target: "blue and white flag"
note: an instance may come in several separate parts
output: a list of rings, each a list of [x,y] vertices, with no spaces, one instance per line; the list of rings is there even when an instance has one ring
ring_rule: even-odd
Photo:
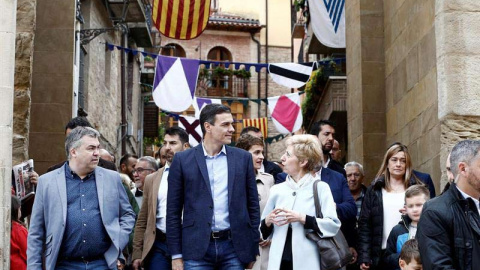
[[[192,59],[158,56],[157,61],[152,95],[156,105],[163,110],[173,112],[181,112],[188,109],[192,104],[195,92],[198,74],[199,60]]]
[[[315,62],[300,64],[294,63],[275,63],[269,64],[268,70],[271,77],[275,82],[281,85],[291,88],[299,88],[305,85],[308,81],[314,68]]]
[[[345,33],[345,0],[308,0],[312,29],[318,40],[325,46],[333,48],[346,48]]]
[[[194,100],[192,104],[195,110],[195,116],[198,120],[200,117],[200,113],[203,108],[207,105],[212,104],[221,104],[221,100],[219,99],[202,98],[198,97],[194,97]]]

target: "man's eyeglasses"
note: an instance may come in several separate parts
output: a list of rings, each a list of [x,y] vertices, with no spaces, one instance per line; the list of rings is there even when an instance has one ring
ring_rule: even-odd
[[[135,168],[134,170],[133,168],[133,173],[137,173],[139,174],[145,171],[154,171],[153,169],[145,168],[147,169],[141,168]]]

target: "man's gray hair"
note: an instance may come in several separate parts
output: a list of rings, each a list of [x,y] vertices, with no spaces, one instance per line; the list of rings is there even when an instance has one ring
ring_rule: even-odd
[[[362,176],[366,175],[364,174],[364,170],[363,167],[360,163],[353,161],[346,163],[344,167],[345,171],[347,168],[347,167],[356,166],[359,170]]]
[[[68,161],[69,159],[70,161],[70,150],[72,149],[76,149],[80,146],[82,142],[82,137],[87,136],[99,139],[100,135],[98,131],[90,127],[86,127],[80,126],[75,128],[70,132],[66,138],[65,143],[65,149]]]
[[[464,162],[470,165],[472,161],[479,157],[480,147],[480,140],[465,140],[457,143],[453,148],[450,157],[450,163],[451,171],[456,178],[459,172],[458,169],[458,165],[460,162]]]
[[[156,171],[158,170],[158,166],[157,162],[153,157],[149,156],[142,156],[144,157],[140,157],[137,161],[137,162],[144,161],[148,163],[150,167],[151,168],[155,170]]]

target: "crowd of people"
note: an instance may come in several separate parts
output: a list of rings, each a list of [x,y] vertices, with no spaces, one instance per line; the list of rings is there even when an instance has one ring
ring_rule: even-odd
[[[33,177],[37,186],[33,208],[22,214],[21,202],[12,195],[11,269],[282,269],[321,269],[322,258],[315,243],[306,237],[306,233],[314,232],[324,238],[333,237],[341,231],[347,242],[352,261],[342,269],[474,269],[480,259],[480,141],[466,140],[458,142],[447,159],[449,183],[438,197],[430,175],[414,170],[408,148],[400,142],[388,147],[379,168],[366,168],[354,160],[342,165],[342,153],[336,140],[334,123],[324,120],[315,123],[310,134],[288,136],[285,142],[287,148],[277,164],[264,157],[264,139],[260,130],[254,127],[244,127],[235,147],[230,146],[234,132],[232,115],[229,107],[211,103],[200,112],[200,124],[204,137],[202,143],[193,148],[189,145],[187,132],[178,126],[165,130],[164,143],[154,157],[126,154],[118,161],[118,173],[114,155],[101,148],[98,132],[82,117],[73,118],[66,126],[65,148],[67,160],[51,167],[48,173]],[[366,183],[365,174],[366,170],[379,170],[371,183]],[[316,213],[315,196],[320,203],[321,217]]]

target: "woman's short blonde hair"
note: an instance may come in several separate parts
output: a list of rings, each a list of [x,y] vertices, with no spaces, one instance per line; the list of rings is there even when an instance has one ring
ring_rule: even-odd
[[[294,153],[297,157],[300,162],[307,161],[307,165],[305,168],[308,172],[315,171],[321,166],[323,162],[322,149],[317,137],[311,135],[304,134],[300,135],[295,135],[287,139],[286,142],[287,147],[291,145],[294,149]]]

